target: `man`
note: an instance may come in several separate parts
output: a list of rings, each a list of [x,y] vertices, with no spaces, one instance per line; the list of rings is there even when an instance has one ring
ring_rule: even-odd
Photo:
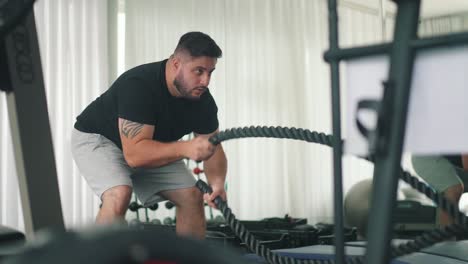
[[[468,155],[462,155],[438,156],[412,156],[412,165],[417,174],[422,178],[438,192],[443,194],[446,199],[457,205],[458,205],[460,198],[464,191],[464,182],[468,180]],[[442,210],[438,210],[438,217],[437,221],[439,225],[444,226],[449,225],[454,223],[454,219],[446,212]]]
[[[219,195],[226,200],[224,185],[227,169],[227,161],[221,145],[215,146],[208,141],[209,137],[218,131],[217,106],[208,89],[211,75],[215,68],[217,61],[222,55],[222,51],[211,37],[201,32],[190,32],[182,35],[174,52],[169,59],[136,67],[124,73],[112,84],[110,88],[94,101],[78,116],[72,135],[72,150],[74,159],[80,171],[92,189],[102,199],[102,206],[96,218],[98,224],[108,223],[124,218],[133,190],[145,207],[166,199],[175,203],[177,220],[176,229],[178,234],[204,238],[205,233],[204,198],[210,206],[214,207],[213,199]],[[214,193],[202,197],[201,193],[195,186],[195,179],[183,162],[184,158],[200,161],[204,161],[204,171]],[[196,136],[190,141],[177,141],[192,131]]]

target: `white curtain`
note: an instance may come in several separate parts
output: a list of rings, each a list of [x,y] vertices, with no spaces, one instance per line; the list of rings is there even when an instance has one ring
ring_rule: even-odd
[[[451,33],[462,32],[468,30],[468,13],[466,12],[455,15],[437,17],[431,18],[423,19],[420,25],[419,29],[419,33],[421,37],[430,36],[441,35]]]
[[[73,163],[70,151],[70,136],[75,118],[87,104],[107,88],[107,2],[103,0],[38,0],[34,7],[48,104],[48,108],[58,174],[62,205],[66,226],[73,227],[84,225],[92,222],[97,211],[99,203],[95,199]],[[0,99],[1,118],[0,127],[0,181],[1,185],[0,198],[0,223],[24,231],[24,226],[19,198],[15,164],[13,158],[10,130],[6,106],[5,96],[1,94]]]
[[[224,51],[223,58],[219,60],[210,87],[219,107],[220,129],[254,125],[281,126],[294,126],[327,133],[331,132],[331,103],[328,65],[321,59],[328,46],[328,30],[327,3],[323,0],[310,1],[250,0],[222,1],[218,0],[188,1],[141,0],[125,2],[126,29],[125,69],[144,63],[169,57],[182,33],[194,30],[206,32],[214,38]],[[311,223],[319,221],[332,222],[332,151],[327,147],[288,140],[266,139],[244,139],[225,142],[224,146],[229,161],[228,184],[229,204],[240,219],[257,219],[288,214],[294,217],[307,217]],[[382,24],[378,11],[344,5],[340,9],[340,19],[342,43],[346,45],[367,44],[382,41]],[[356,181],[371,176],[371,165],[353,158],[345,158],[345,191]],[[162,210],[155,214],[166,216]]]
[[[323,53],[328,47],[327,1],[233,0],[139,0],[126,2],[125,69],[142,63],[164,59],[171,54],[181,34],[193,30],[199,30],[210,34],[224,50],[224,57],[220,59],[211,84],[211,90],[219,106],[220,129],[252,125],[294,126],[327,133],[331,133],[331,117],[329,67],[323,60]],[[69,150],[70,132],[77,114],[108,87],[108,53],[107,0],[38,0],[35,6],[36,17],[60,189],[65,222],[68,227],[77,227],[91,223],[97,213],[99,202],[91,192],[74,165]],[[310,223],[332,220],[332,173],[331,150],[327,147],[292,141],[271,139],[240,139],[223,143],[229,160],[228,188],[229,204],[240,219],[255,219],[288,214],[295,217],[307,217]],[[0,95],[0,224],[24,230],[17,183],[5,97]],[[340,2],[340,40],[342,46],[362,45],[380,42],[392,34],[392,19],[387,20],[384,33],[380,11]],[[425,19],[421,24],[421,35],[426,32],[467,30],[467,17],[461,15],[442,18]],[[344,192],[355,182],[372,176],[372,165],[352,157],[344,157]],[[151,218],[161,218],[174,213],[159,209]],[[346,84],[342,82],[342,97],[346,92]],[[135,218],[130,213],[127,218]]]

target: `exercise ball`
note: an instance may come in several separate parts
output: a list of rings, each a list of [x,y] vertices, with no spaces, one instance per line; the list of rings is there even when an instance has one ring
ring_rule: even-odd
[[[345,195],[344,206],[344,217],[347,225],[351,227],[356,227],[358,234],[363,237],[366,237],[366,232],[368,220],[368,216],[370,209],[370,205],[372,189],[372,179],[368,179],[355,183],[349,190]]]

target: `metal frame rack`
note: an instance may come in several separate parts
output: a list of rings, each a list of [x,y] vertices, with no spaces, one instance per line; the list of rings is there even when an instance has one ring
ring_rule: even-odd
[[[339,78],[339,61],[350,59],[376,55],[388,55],[390,63],[388,78],[384,83],[384,92],[381,102],[376,102],[378,118],[375,130],[371,132],[372,136],[368,137],[369,143],[369,153],[375,161],[372,197],[375,197],[371,204],[370,215],[368,227],[368,247],[366,253],[366,263],[389,263],[390,259],[389,253],[392,228],[392,222],[395,205],[399,171],[405,132],[413,68],[415,55],[418,50],[447,46],[454,46],[468,44],[468,33],[460,33],[437,37],[418,39],[417,33],[421,0],[394,0],[397,5],[397,12],[393,39],[392,43],[343,49],[339,49],[338,38],[337,0],[328,0],[329,14],[329,31],[330,49],[325,53],[324,58],[330,64],[331,70],[333,121],[333,133],[335,137],[333,158],[334,164],[334,178],[336,241],[336,263],[345,263],[343,239],[342,194],[342,149],[341,134]]]

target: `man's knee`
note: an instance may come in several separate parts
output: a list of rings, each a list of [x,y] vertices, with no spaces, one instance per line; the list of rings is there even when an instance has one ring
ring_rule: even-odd
[[[126,211],[132,195],[132,187],[125,185],[119,185],[121,186],[116,186],[109,189],[104,192],[102,196],[102,206],[108,209],[113,210],[116,214],[123,215]]]
[[[199,189],[195,187],[191,187],[193,188],[184,189],[183,192],[183,200],[175,205],[179,207],[188,206],[192,207],[197,205],[202,206],[203,202],[203,196]]]

